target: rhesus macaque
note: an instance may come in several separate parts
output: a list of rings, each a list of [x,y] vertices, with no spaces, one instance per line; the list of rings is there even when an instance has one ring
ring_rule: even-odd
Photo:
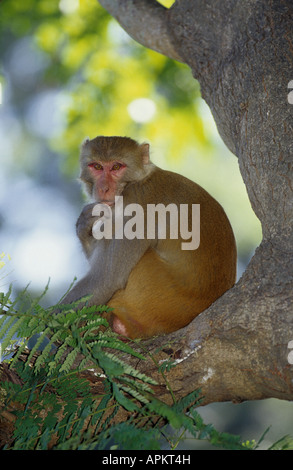
[[[234,236],[228,219],[219,203],[197,184],[178,174],[160,169],[150,162],[148,143],[139,144],[128,137],[109,137],[99,136],[92,140],[86,139],[82,145],[80,158],[81,168],[81,178],[94,202],[85,206],[76,224],[77,233],[90,264],[89,273],[76,284],[64,299],[64,303],[69,303],[89,294],[93,294],[88,305],[107,305],[113,309],[111,316],[111,326],[117,333],[131,338],[146,337],[171,332],[183,327],[204,310],[234,284],[236,273],[236,248]],[[116,196],[123,196],[123,207],[134,202],[141,205],[146,215],[148,205],[175,204],[179,209],[181,204],[188,205],[188,225],[190,229],[191,205],[200,204],[200,242],[197,249],[182,249],[183,238],[179,232],[178,238],[170,238],[170,220],[167,220],[167,237],[160,239],[157,229],[154,239],[145,237],[129,239],[125,236],[121,238],[97,239],[93,236],[92,228],[98,218],[92,215],[92,209],[98,203],[104,203],[115,212],[115,200]],[[145,235],[148,221],[145,217]]]

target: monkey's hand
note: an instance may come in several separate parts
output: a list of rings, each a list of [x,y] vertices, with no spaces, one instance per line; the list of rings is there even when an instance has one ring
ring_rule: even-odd
[[[88,258],[90,257],[95,246],[97,241],[93,236],[92,232],[92,228],[95,221],[99,218],[92,215],[92,211],[94,207],[97,203],[96,202],[87,205],[84,207],[77,221],[76,226],[76,232],[78,237],[82,244],[85,253]]]

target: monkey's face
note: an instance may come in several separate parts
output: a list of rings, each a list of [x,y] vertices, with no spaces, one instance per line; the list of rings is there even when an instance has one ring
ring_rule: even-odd
[[[98,202],[104,203],[109,205],[113,205],[115,201],[115,196],[120,196],[126,184],[123,178],[127,169],[127,165],[123,162],[117,161],[93,161],[88,164],[88,168],[90,173],[90,178],[93,183],[92,186],[92,197]]]
[[[100,136],[92,140],[86,139],[82,144],[80,157],[81,167],[81,172],[80,179],[85,183],[88,193],[95,201],[108,204],[113,205],[115,201],[115,196],[120,196],[127,184],[141,180],[149,174],[153,167],[149,159],[149,145],[145,143],[140,145],[135,141],[126,137],[108,137]]]

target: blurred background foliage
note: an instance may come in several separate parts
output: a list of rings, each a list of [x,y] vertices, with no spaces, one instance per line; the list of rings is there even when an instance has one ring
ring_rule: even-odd
[[[75,235],[74,224],[84,202],[84,197],[77,180],[79,172],[78,155],[80,145],[84,138],[99,135],[126,135],[151,144],[152,160],[159,166],[176,171],[194,180],[210,192],[224,207],[231,221],[237,241],[240,276],[261,238],[260,224],[252,211],[238,167],[237,158],[230,153],[220,139],[210,111],[200,96],[200,85],[194,80],[188,67],[142,47],[132,40],[95,0],[1,0],[0,5],[0,85],[0,250],[11,254],[5,277],[0,278],[1,290],[6,290],[11,280],[16,290],[21,289],[31,281],[30,290],[35,294],[40,292],[51,277],[47,303],[57,302],[74,278],[82,275],[87,266]],[[255,437],[254,432],[262,432],[266,424],[262,409],[271,410],[270,401],[266,401],[267,405],[249,404],[252,415],[248,417],[246,408],[229,407],[226,426],[231,431],[244,432],[248,439]],[[224,421],[220,403],[203,409],[216,425]],[[175,2],[168,0],[160,2],[168,7]]]
[[[236,235],[240,263],[245,266],[261,237],[260,224],[252,212],[238,168],[237,159],[230,154],[219,138],[213,120],[207,107],[201,98],[199,84],[194,80],[188,67],[147,49],[134,42],[95,0],[22,0],[1,0],[1,53],[4,60],[3,73],[4,107],[7,99],[19,110],[18,131],[22,135],[13,141],[12,157],[23,171],[36,175],[44,173],[43,149],[38,151],[45,143],[56,156],[51,158],[61,173],[70,178],[78,176],[78,150],[81,142],[88,135],[91,139],[97,135],[129,135],[140,141],[146,140],[151,143],[153,161],[160,166],[177,171],[197,181],[222,203],[230,218]],[[27,159],[24,147],[30,146],[33,139],[34,150]],[[167,7],[174,1],[162,1]]]

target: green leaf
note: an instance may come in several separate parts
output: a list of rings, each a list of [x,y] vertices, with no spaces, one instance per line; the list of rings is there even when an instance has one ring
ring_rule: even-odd
[[[124,374],[125,370],[122,363],[121,363],[114,359],[114,356],[110,356],[110,355],[105,353],[100,349],[99,345],[97,345],[93,348],[92,352],[93,356],[98,360],[99,365],[104,371],[107,376],[112,377],[118,377],[123,374]]]
[[[280,439],[273,444],[269,449],[270,450],[293,450],[293,439],[291,436],[287,435],[286,435]]]
[[[114,382],[112,385],[113,389],[113,393],[115,398],[120,405],[127,410],[133,412],[138,410],[138,407],[130,400],[123,394],[120,391],[118,387]]]
[[[160,416],[168,420],[169,424],[175,429],[177,429],[181,427],[182,423],[182,418],[181,414],[178,414],[168,405],[155,399],[154,399],[149,403],[148,402],[147,406],[151,411],[155,412]]]

